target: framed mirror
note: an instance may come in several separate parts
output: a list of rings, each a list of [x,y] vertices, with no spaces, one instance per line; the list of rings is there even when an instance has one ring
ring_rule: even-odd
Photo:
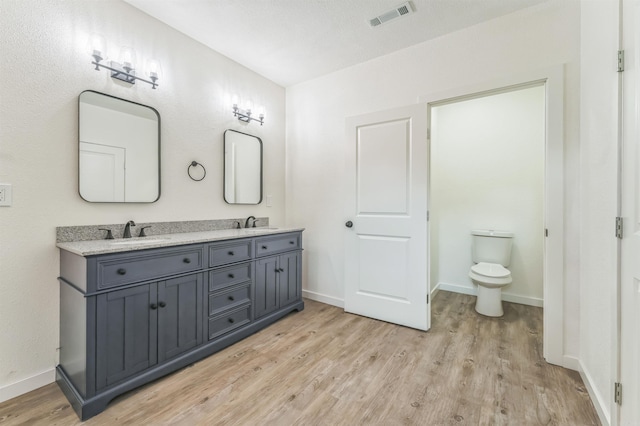
[[[123,203],[152,203],[160,198],[160,115],[154,108],[87,89],[79,95],[79,194],[87,202]]]
[[[224,132],[224,200],[230,204],[260,204],[262,200],[262,141],[258,137],[229,129]]]

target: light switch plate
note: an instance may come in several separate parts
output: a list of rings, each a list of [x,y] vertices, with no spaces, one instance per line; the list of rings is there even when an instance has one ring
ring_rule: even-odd
[[[11,206],[12,202],[12,185],[10,184],[0,184],[0,206]]]

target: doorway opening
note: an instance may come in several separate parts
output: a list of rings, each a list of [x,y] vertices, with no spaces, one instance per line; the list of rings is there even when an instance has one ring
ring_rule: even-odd
[[[477,293],[468,275],[471,262],[471,229],[491,229],[512,231],[515,235],[510,268],[514,282],[503,289],[502,300],[543,307],[543,355],[548,362],[575,369],[570,357],[564,357],[563,309],[564,275],[563,242],[564,238],[563,173],[562,68],[547,70],[476,88],[465,88],[421,98],[427,105],[430,135],[429,168],[429,289],[433,293],[440,289],[469,294]]]

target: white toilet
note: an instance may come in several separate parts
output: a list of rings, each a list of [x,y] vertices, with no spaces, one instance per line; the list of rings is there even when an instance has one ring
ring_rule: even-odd
[[[472,259],[474,263],[469,272],[469,276],[478,287],[477,299],[475,309],[479,313],[486,316],[499,317],[503,315],[501,296],[501,289],[512,282],[511,272],[506,268],[510,262],[513,236],[513,232],[486,230],[472,230]]]

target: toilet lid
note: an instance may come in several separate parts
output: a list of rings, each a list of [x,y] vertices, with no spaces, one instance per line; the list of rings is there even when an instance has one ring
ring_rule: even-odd
[[[501,265],[499,264],[481,262],[471,267],[471,270],[476,273],[484,276],[497,278],[506,277],[510,275],[510,271]]]

